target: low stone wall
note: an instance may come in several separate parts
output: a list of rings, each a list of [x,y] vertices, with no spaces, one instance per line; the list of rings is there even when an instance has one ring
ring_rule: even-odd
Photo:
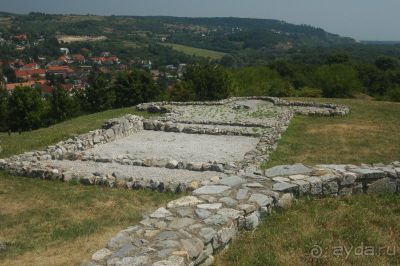
[[[217,101],[195,102],[157,102],[145,103],[137,105],[136,108],[141,111],[146,111],[152,113],[167,113],[171,111],[168,107],[170,105],[182,106],[195,105],[224,105],[235,101],[246,100],[262,100],[270,102],[277,106],[300,107],[305,107],[324,108],[327,110],[319,111],[305,108],[294,111],[298,114],[308,115],[323,116],[343,116],[349,113],[349,108],[345,106],[332,104],[326,104],[309,102],[293,101],[287,101],[280,98],[275,97],[261,96],[253,96],[251,97],[233,97],[228,99]]]
[[[212,123],[203,123],[203,125],[214,125],[214,127],[206,127],[199,125],[194,125],[189,121],[186,123],[177,123],[169,121],[151,120],[144,120],[144,129],[147,130],[161,131],[191,134],[221,135],[243,136],[256,137],[260,137],[262,133],[258,132],[253,132],[245,131],[242,129],[237,128],[229,129],[218,127],[224,125]],[[247,125],[249,124],[241,125],[231,125],[227,124],[225,125],[234,127],[237,126],[244,127],[261,128],[265,126],[258,125]]]
[[[194,190],[191,196],[186,196],[173,201],[149,214],[137,225],[121,231],[108,242],[106,247],[96,252],[86,265],[151,265],[155,266],[166,265],[211,265],[214,260],[213,255],[224,249],[235,237],[242,230],[256,228],[262,219],[266,218],[275,208],[289,208],[296,197],[309,195],[317,197],[347,195],[359,193],[398,193],[400,189],[400,162],[395,162],[389,165],[320,165],[311,167],[300,164],[274,167],[265,171],[264,175],[241,175],[225,177],[212,183]]]
[[[88,149],[93,148],[97,145],[104,144],[129,135],[139,131],[143,130],[143,118],[135,115],[126,115],[126,116],[108,121],[104,124],[102,129],[91,131],[89,133],[76,136],[60,142],[54,145],[48,146],[45,150],[41,151],[26,152],[20,155],[13,156],[3,161],[12,163],[19,162],[33,162],[54,159],[67,159],[76,157],[79,153]]]

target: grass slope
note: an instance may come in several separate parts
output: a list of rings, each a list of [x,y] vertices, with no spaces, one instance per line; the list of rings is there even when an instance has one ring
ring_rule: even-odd
[[[160,43],[163,45],[172,47],[175,50],[184,53],[188,55],[192,55],[202,57],[210,58],[216,60],[220,59],[226,54],[222,52],[220,52],[209,50],[192,47],[184,45],[169,43]]]
[[[400,195],[358,195],[351,198],[301,199],[291,210],[274,212],[256,231],[242,234],[233,243],[227,251],[218,257],[215,265],[400,265],[400,207]],[[342,104],[351,107],[351,112],[348,116],[331,118],[298,116],[292,122],[279,143],[277,151],[272,155],[271,161],[264,167],[301,162],[306,164],[329,163],[374,163],[381,162],[388,163],[400,159],[400,104],[394,103],[359,100],[335,99],[318,99],[312,101]],[[319,258],[313,258],[310,254],[315,245],[321,246],[324,254]],[[371,252],[370,246],[374,248],[374,255],[359,255],[356,251],[357,247],[365,252]],[[344,247],[348,251],[352,248],[348,255],[343,251]],[[340,256],[334,256],[333,251],[337,251]],[[311,101],[309,98],[300,100]]]
[[[135,114],[145,116],[147,113],[137,111],[133,108],[122,108],[78,117],[52,126],[28,132],[23,132],[20,136],[18,133],[14,133],[10,136],[6,133],[0,132],[0,152],[0,158],[4,158],[13,155],[22,153],[28,151],[44,148],[49,145],[57,143],[57,142],[68,138],[74,135],[86,133],[91,130],[101,128],[104,122],[110,119],[122,116],[126,114]]]
[[[351,163],[355,164],[366,163],[389,163],[400,159],[400,103],[342,99],[318,99],[313,101],[346,105],[350,107],[350,114],[344,117],[317,117],[299,116],[295,117],[279,143],[277,151],[272,154],[271,159],[264,167],[269,167],[277,165],[296,163],[314,164]],[[311,99],[299,99],[306,101],[311,101]]]
[[[142,214],[179,196],[175,194],[162,194],[147,190],[133,191],[76,185],[58,182],[52,182],[13,176],[0,171],[0,243],[5,243],[7,247],[5,251],[0,251],[0,265],[79,265],[83,260],[88,259],[93,252],[103,247],[107,241],[117,232],[122,229],[135,224],[142,218]],[[146,115],[135,111],[133,108],[122,108],[79,117],[48,127],[29,132],[23,132],[21,136],[14,132],[10,137],[5,133],[0,133],[0,139],[3,150],[0,157],[5,157],[31,150],[43,148],[76,134],[81,134],[101,127],[106,120],[128,114]]]
[[[244,265],[248,266],[267,265],[400,265],[400,208],[400,195],[358,195],[353,197],[340,199],[330,198],[321,200],[317,199],[303,199],[287,211],[279,211],[273,214],[255,231],[242,234],[232,244],[226,252],[217,257],[216,265]],[[317,252],[315,257],[310,255],[313,250]],[[318,256],[320,249],[322,254]]]
[[[137,191],[78,185],[74,185],[67,183],[46,181],[12,176],[0,171],[0,243],[6,243],[6,251],[0,251],[0,265],[78,265],[83,261],[89,259],[94,252],[103,247],[112,236],[122,229],[133,225],[142,219],[142,214],[146,213],[160,205],[178,197],[180,195],[161,193],[145,190]]]

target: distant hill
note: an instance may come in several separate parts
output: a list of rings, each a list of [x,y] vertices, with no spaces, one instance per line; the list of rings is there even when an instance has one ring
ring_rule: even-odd
[[[352,39],[342,37],[311,26],[303,25],[296,25],[277,20],[242,18],[198,18],[164,17],[97,16],[87,15],[51,15],[39,13],[31,13],[27,15],[15,15],[7,13],[0,13],[0,16],[7,16],[13,18],[13,24],[21,31],[27,31],[31,33],[61,34],[74,35],[105,35],[110,38],[139,40],[144,42],[152,39],[165,40],[170,43],[180,44],[200,48],[224,52],[230,52],[245,49],[269,49],[286,50],[294,47],[305,46],[327,46],[341,44],[350,44],[356,42]]]
[[[78,52],[80,48],[85,47],[95,52],[109,51],[118,56],[125,58],[144,58],[160,64],[187,62],[195,60],[220,60],[224,64],[229,66],[258,65],[267,63],[278,59],[285,59],[303,63],[320,63],[325,60],[326,54],[339,53],[345,53],[357,59],[370,61],[379,55],[400,56],[400,47],[397,42],[359,42],[353,39],[330,33],[320,28],[307,25],[297,25],[277,20],[227,17],[203,18],[152,16],[106,16],[84,15],[57,15],[38,13],[31,13],[27,15],[13,14],[0,12],[0,32],[3,36],[26,33],[34,39],[43,37],[47,40],[59,36],[73,36],[75,40],[85,39],[102,40],[94,42],[77,42],[59,45],[66,45],[73,51]]]

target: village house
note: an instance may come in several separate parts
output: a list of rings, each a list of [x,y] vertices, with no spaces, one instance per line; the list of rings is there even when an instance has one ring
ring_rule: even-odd
[[[75,63],[83,64],[86,63],[86,60],[84,56],[80,54],[74,54],[72,58]]]
[[[46,76],[46,71],[43,69],[28,69],[26,70],[15,70],[15,74],[17,79],[21,81],[30,81],[36,79],[44,79]]]
[[[39,80],[37,81],[31,81],[18,83],[14,83],[6,84],[6,89],[10,94],[15,88],[20,87],[32,87],[32,88],[37,85],[47,84],[45,80]]]
[[[52,75],[61,76],[64,78],[65,78],[69,77],[75,73],[75,71],[68,66],[48,66],[47,71],[48,74]]]
[[[29,63],[22,66],[19,70],[33,70],[38,69],[40,68],[39,64],[38,64],[34,62],[33,63]]]

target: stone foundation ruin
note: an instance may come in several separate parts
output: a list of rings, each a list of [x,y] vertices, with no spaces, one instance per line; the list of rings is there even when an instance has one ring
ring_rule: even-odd
[[[54,180],[69,181],[73,180],[89,185],[102,185],[129,189],[148,188],[158,191],[190,191],[191,195],[171,202],[146,216],[140,224],[123,230],[110,240],[105,248],[97,251],[86,265],[210,265],[213,261],[213,255],[227,246],[240,230],[253,228],[276,207],[287,207],[295,197],[304,195],[321,196],[335,196],[366,192],[398,192],[399,186],[400,162],[389,165],[329,165],[307,166],[301,164],[275,167],[264,171],[260,167],[277,147],[278,141],[295,114],[323,116],[344,116],[350,111],[347,107],[327,104],[317,104],[297,102],[288,102],[274,97],[249,97],[245,98],[233,98],[217,102],[198,102],[180,103],[166,102],[140,104],[137,109],[160,115],[151,119],[130,115],[108,121],[101,129],[68,139],[42,151],[29,152],[0,161],[0,168],[19,175]]]

